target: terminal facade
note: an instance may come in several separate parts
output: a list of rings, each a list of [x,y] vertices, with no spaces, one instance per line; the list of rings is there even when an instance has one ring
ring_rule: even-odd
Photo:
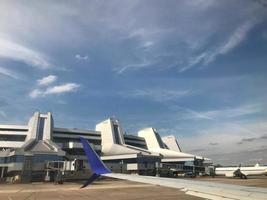
[[[197,173],[203,173],[205,164],[210,163],[210,160],[202,157],[182,152],[180,147],[175,137],[173,136],[160,137],[159,133],[153,128],[146,128],[139,131],[138,136],[125,134],[121,125],[117,119],[110,118],[97,124],[95,130],[89,130],[62,128],[55,127],[52,113],[42,114],[36,111],[29,121],[27,125],[23,126],[19,125],[0,125],[0,179],[5,180],[14,180],[14,177],[19,177],[18,179],[23,182],[28,182],[36,180],[51,180],[50,177],[54,175],[55,171],[60,171],[69,179],[80,179],[87,178],[90,172],[82,146],[79,139],[80,136],[86,138],[105,163],[113,172],[124,173],[135,173],[147,175],[152,175],[171,176],[178,173],[184,173],[188,172]]]

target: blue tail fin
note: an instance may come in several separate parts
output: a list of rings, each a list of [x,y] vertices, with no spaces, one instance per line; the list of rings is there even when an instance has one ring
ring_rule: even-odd
[[[100,175],[102,174],[111,173],[111,172],[105,165],[101,160],[94,150],[92,148],[89,143],[85,138],[81,137],[80,136],[80,140],[82,144],[87,157],[89,166],[90,166],[93,173],[94,174]]]

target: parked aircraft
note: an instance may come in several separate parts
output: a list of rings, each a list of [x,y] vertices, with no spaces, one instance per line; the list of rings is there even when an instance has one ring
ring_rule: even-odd
[[[132,175],[126,174],[112,173],[104,164],[96,153],[92,148],[87,140],[81,137],[80,138],[88,160],[88,163],[91,169],[93,174],[85,183],[81,188],[83,188],[89,185],[101,175],[114,178],[132,181],[150,184],[162,186],[167,187],[175,188],[185,192],[186,194],[201,197],[206,199],[217,200],[225,199],[230,200],[266,200],[267,194],[267,189],[265,188],[254,187],[240,186],[228,184],[224,184],[204,181],[188,180],[179,179],[171,178],[167,178],[147,176]]]
[[[215,169],[215,174],[218,175],[223,175],[227,177],[240,177],[241,179],[245,179],[248,177],[246,176],[255,175],[267,175],[267,166],[261,166],[257,163],[255,166],[251,167],[240,167],[242,166],[236,167],[220,167]]]

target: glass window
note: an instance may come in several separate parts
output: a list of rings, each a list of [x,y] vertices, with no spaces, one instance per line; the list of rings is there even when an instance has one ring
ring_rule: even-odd
[[[115,143],[117,144],[121,144],[120,139],[119,130],[118,125],[114,124],[113,127],[114,127],[114,131]]]
[[[24,141],[26,137],[26,135],[15,135],[1,134],[0,137],[0,141]]]
[[[37,139],[40,140],[42,140],[43,136],[44,126],[45,122],[45,118],[41,117],[39,122],[38,133]]]
[[[56,155],[40,154],[35,154],[33,158],[33,162],[40,163],[40,162],[49,161],[57,161],[62,160],[62,157],[60,157]]]

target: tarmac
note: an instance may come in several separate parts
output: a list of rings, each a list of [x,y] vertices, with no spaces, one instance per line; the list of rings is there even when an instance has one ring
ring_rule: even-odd
[[[55,185],[52,183],[42,183],[20,184],[0,184],[0,200],[87,200],[91,199],[98,200],[105,200],[109,199],[114,200],[121,200],[125,199],[130,200],[177,200],[198,200],[203,199],[198,197],[187,195],[183,192],[177,189],[170,188],[139,183],[127,181],[119,180],[100,180],[93,183],[93,184],[84,189],[80,189],[81,183],[65,183],[62,185]]]
[[[185,200],[199,200],[203,198],[188,195],[178,189],[152,185],[122,180],[110,179],[102,179],[95,182],[87,188],[80,189],[82,182],[73,183],[69,182],[66,182],[62,185],[55,185],[52,183],[42,183],[42,182],[27,184],[0,184],[0,200],[71,200],[75,199],[80,200],[86,200],[91,199],[102,200],[110,198],[112,200],[120,200],[124,199],[131,200],[170,200],[174,199]],[[252,186],[256,187],[267,188],[267,176],[262,176],[260,177],[250,177],[245,179],[218,177],[213,178],[209,177],[200,177],[193,179],[198,181],[222,183],[244,186]],[[185,180],[192,180],[188,178]]]
[[[209,177],[198,177],[194,180],[206,181],[219,183],[223,183],[236,185],[245,186],[258,187],[267,188],[267,176],[248,176],[248,178],[247,179],[233,178],[229,178],[221,176],[217,176],[213,178]]]

